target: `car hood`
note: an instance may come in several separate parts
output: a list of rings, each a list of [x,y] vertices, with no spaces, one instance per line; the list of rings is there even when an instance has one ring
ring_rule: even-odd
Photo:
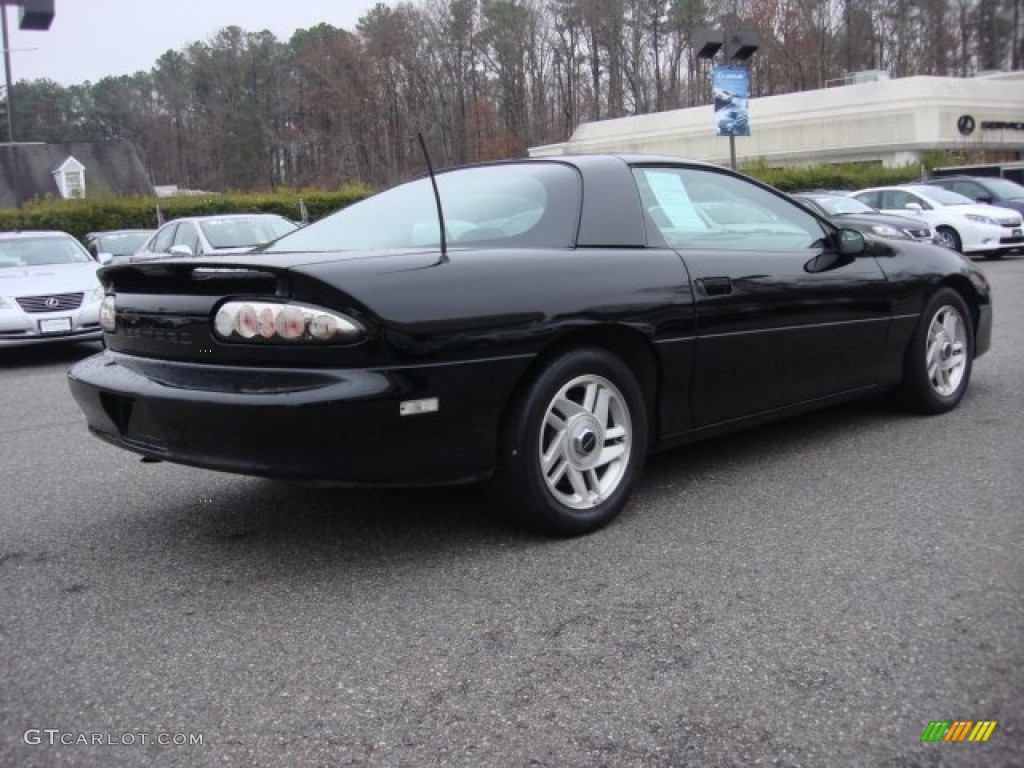
[[[99,264],[92,262],[84,263],[45,265],[41,266],[0,269],[0,295],[9,296],[22,296],[67,293],[91,290],[99,285],[96,273]]]
[[[972,215],[1001,219],[1006,218],[1016,218],[1019,220],[1021,216],[1021,212],[1008,208],[1004,208],[996,205],[980,204],[965,205],[951,205],[942,207],[939,211],[950,213],[955,213],[965,215],[969,214]]]

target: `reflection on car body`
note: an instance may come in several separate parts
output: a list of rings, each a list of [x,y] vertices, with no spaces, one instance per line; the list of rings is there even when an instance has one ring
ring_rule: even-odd
[[[501,504],[529,525],[561,535],[592,532],[623,509],[649,452],[867,394],[892,390],[909,408],[935,414],[955,407],[966,391],[974,359],[991,344],[991,296],[982,272],[959,254],[926,242],[876,240],[833,225],[772,188],[722,168],[663,157],[574,156],[548,160],[512,161],[447,170],[436,177],[443,222],[428,178],[406,183],[360,202],[246,255],[163,260],[102,268],[106,351],[72,368],[69,383],[94,435],[144,456],[230,472],[342,484],[413,485],[488,480]],[[745,212],[743,221],[726,221],[728,208]]]

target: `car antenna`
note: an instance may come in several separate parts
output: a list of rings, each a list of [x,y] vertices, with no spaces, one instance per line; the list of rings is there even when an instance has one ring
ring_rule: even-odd
[[[418,130],[417,137],[425,159],[435,199],[440,229],[440,238],[441,258],[439,263],[448,263],[446,230],[441,199],[436,181],[436,179],[430,158],[422,132]]]

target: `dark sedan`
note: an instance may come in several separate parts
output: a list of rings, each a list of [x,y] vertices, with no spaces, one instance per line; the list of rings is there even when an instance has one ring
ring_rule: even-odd
[[[793,195],[797,200],[812,207],[815,211],[831,219],[839,226],[852,228],[867,234],[888,239],[910,239],[929,242],[934,240],[934,233],[929,223],[911,218],[882,213],[852,197],[841,194],[808,192]]]
[[[821,219],[770,187],[719,167],[652,157],[577,156],[498,163],[450,170],[428,178],[400,185],[284,237],[252,255],[168,260],[103,268],[99,273],[107,293],[101,311],[107,350],[74,366],[70,386],[95,435],[143,456],[229,472],[341,484],[412,485],[490,480],[500,503],[526,523],[558,535],[586,533],[606,524],[623,508],[649,452],[876,392],[893,391],[908,408],[931,414],[953,409],[965,394],[974,360],[991,344],[991,296],[983,274],[960,254],[926,243],[874,240]],[[746,212],[743,222],[723,214],[731,208]]]

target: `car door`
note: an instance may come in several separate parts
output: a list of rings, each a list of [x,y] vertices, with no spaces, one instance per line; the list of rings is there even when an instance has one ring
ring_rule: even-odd
[[[644,207],[667,244],[674,248],[688,268],[695,302],[697,347],[693,379],[689,384],[692,415],[695,426],[708,426],[871,386],[877,382],[891,315],[887,280],[875,259],[864,255],[827,269],[814,259],[826,251],[827,225],[782,196],[742,178],[705,168],[643,167],[635,171]]]

